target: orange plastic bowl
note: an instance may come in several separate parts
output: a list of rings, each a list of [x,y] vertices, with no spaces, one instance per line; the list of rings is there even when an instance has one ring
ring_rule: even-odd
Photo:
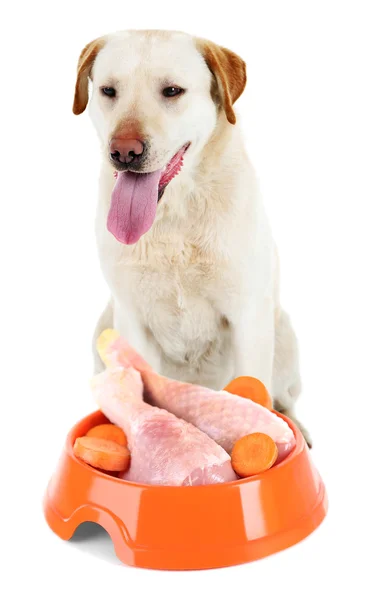
[[[85,435],[90,428],[109,420],[99,411],[88,416],[74,426],[67,438],[65,447],[56,471],[49,484],[44,503],[45,516],[50,528],[63,539],[70,539],[78,526],[83,522],[90,521],[100,524],[111,536],[117,556],[128,565],[159,569],[202,569],[229,566],[259,559],[295,544],[314,531],[326,515],[327,503],[324,484],[312,463],[308,449],[300,432],[291,421],[278,413],[291,427],[296,437],[296,447],[284,461],[263,474],[231,483],[191,487],[154,486],[126,482],[100,472],[85,464],[74,456],[73,445],[76,438]]]

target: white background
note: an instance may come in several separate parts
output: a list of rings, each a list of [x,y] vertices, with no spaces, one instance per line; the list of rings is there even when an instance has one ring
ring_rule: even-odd
[[[3,549],[1,587],[8,587],[2,598],[101,599],[120,597],[203,597],[306,598],[366,598],[365,575],[367,520],[366,478],[367,474],[366,405],[366,194],[367,88],[364,2],[282,1],[225,2],[140,0],[133,2],[19,2],[3,7],[1,18],[1,146],[1,256],[2,260],[1,391],[2,408],[1,465],[3,474],[0,542]],[[75,541],[63,543],[46,527],[41,510],[42,496],[70,425],[94,408],[88,390],[91,368],[90,341],[94,324],[108,293],[99,271],[93,233],[99,159],[97,139],[86,114],[76,118],[71,111],[75,70],[79,52],[86,43],[103,33],[126,28],[164,28],[185,30],[226,45],[244,57],[248,66],[248,85],[237,107],[242,115],[248,150],[256,167],[281,258],[283,304],[291,314],[300,342],[304,389],[298,412],[313,434],[313,458],[326,483],[330,500],[329,516],[310,538],[293,548],[253,564],[206,572],[163,573],[123,567],[114,556],[112,544],[104,531],[79,532]]]

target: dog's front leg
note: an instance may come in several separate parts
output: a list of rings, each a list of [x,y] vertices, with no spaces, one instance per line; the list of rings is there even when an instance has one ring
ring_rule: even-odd
[[[97,374],[102,371],[105,367],[97,351],[97,339],[104,329],[113,328],[117,330],[128,342],[156,371],[160,371],[160,354],[147,337],[143,327],[132,310],[119,304],[117,305],[110,300],[100,317],[97,323],[93,338],[94,373]]]
[[[102,361],[97,351],[97,342],[98,338],[104,329],[113,328],[113,309],[112,300],[110,300],[104,310],[100,316],[98,320],[94,331],[92,344],[92,348],[94,363],[94,374],[97,374],[104,370],[105,366]]]
[[[238,320],[233,324],[234,332],[234,359],[235,377],[244,376],[251,376],[260,380],[270,392],[271,387],[274,353],[274,344],[275,340],[273,303],[271,299],[267,298],[260,301],[249,303],[243,307]]]
[[[141,355],[145,360],[155,371],[160,372],[161,368],[161,354],[160,349],[155,342],[153,337],[150,333],[149,328],[144,325],[134,310],[131,302],[127,301],[126,304],[120,302],[114,306],[114,327],[127,341],[134,349],[137,353]]]

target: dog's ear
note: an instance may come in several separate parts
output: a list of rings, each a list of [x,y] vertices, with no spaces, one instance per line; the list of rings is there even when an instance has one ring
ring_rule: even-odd
[[[214,99],[218,100],[218,90],[219,92],[219,100],[225,111],[227,119],[231,124],[236,124],[236,117],[233,109],[233,105],[243,92],[246,84],[246,64],[238,55],[231,51],[206,40],[199,40],[198,45],[199,50],[203,56],[209,69],[212,73],[214,77],[217,89],[217,94],[214,93]]]
[[[88,80],[94,62],[98,53],[104,45],[104,41],[101,37],[89,43],[82,51],[78,63],[73,108],[73,113],[78,115],[85,111],[88,101]]]

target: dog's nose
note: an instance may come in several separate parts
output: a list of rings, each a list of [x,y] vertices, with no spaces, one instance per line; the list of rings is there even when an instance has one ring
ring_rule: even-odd
[[[141,160],[144,150],[144,146],[143,142],[137,139],[127,139],[115,137],[111,139],[110,144],[110,157],[113,162],[116,166],[123,164],[127,164],[136,163]]]

